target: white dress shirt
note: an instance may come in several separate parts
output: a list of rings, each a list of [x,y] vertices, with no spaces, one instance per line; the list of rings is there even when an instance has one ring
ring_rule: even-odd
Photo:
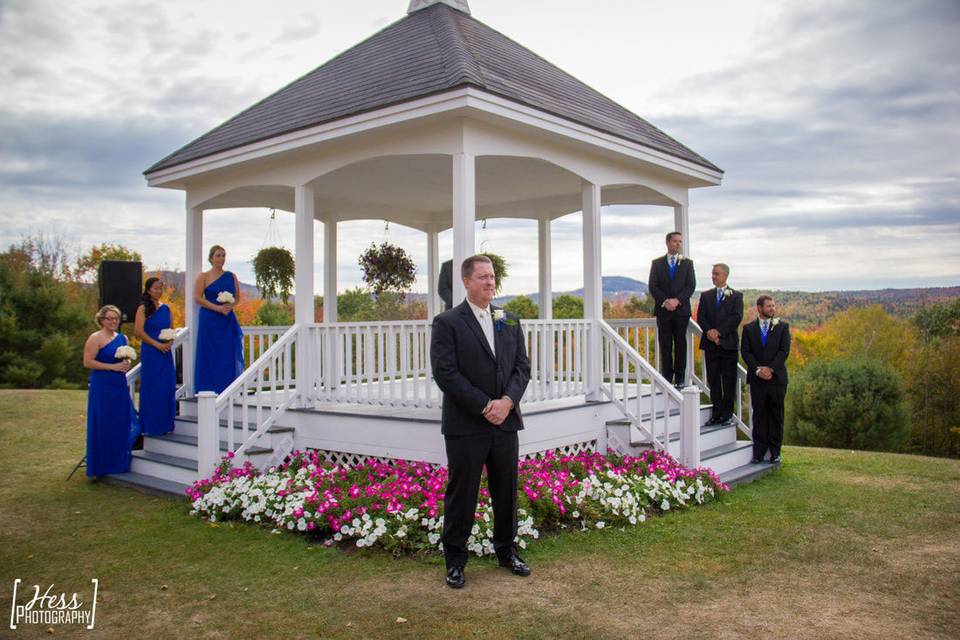
[[[493,322],[489,304],[486,308],[481,308],[467,300],[486,338],[492,353],[496,356]]]

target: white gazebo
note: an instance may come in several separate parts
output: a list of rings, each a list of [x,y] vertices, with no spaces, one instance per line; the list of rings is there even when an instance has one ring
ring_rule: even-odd
[[[689,371],[695,385],[680,393],[656,372],[655,324],[647,320],[607,322],[602,319],[600,240],[603,205],[638,204],[673,207],[676,228],[684,233],[689,254],[689,189],[720,184],[722,170],[642,119],[471,16],[466,0],[412,0],[406,16],[153,165],[145,173],[149,186],[183,190],[186,198],[186,282],[194,282],[204,258],[203,219],[205,210],[263,206],[291,212],[296,216],[295,326],[287,328],[245,328],[249,356],[247,372],[219,396],[191,393],[193,304],[187,299],[188,326],[177,341],[184,353],[184,383],[177,443],[153,438],[134,461],[134,473],[181,483],[207,473],[224,449],[266,464],[280,459],[292,448],[314,447],[337,459],[370,456],[444,461],[438,409],[440,398],[428,365],[430,322],[339,323],[336,310],[338,222],[375,218],[421,230],[428,247],[429,317],[437,311],[438,233],[452,228],[454,265],[476,252],[475,221],[480,218],[530,218],[538,221],[539,288],[542,302],[551,300],[551,221],[582,211],[584,320],[552,320],[550,304],[541,304],[541,319],[522,322],[534,373],[524,401],[527,428],[521,435],[522,453],[533,455],[551,449],[661,448],[675,452],[686,464],[710,464],[717,472],[740,473],[750,449],[737,443],[735,426],[720,433],[700,428],[699,393],[706,389],[705,376]],[[314,324],[314,230],[316,222],[323,224],[324,321]],[[465,296],[459,278],[455,278],[454,303]]]

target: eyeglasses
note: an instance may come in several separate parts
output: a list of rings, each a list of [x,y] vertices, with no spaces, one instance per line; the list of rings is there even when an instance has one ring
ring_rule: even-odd
[[[118,321],[121,319],[117,316],[111,316],[105,316],[101,319],[104,321]]]

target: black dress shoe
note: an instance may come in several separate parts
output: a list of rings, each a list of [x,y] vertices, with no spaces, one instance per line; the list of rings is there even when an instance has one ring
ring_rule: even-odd
[[[750,460],[750,464],[759,464],[763,462],[763,460],[759,458],[753,458]]]
[[[452,567],[447,570],[446,577],[446,583],[449,587],[457,589],[464,587],[465,583],[465,575],[463,567]]]
[[[731,414],[720,419],[720,424],[728,425],[729,424],[733,424],[734,422],[734,418]]]
[[[769,463],[773,465],[777,464],[781,464],[782,460],[781,456],[777,455],[779,456],[772,457]]]
[[[513,553],[509,557],[499,558],[499,566],[509,569],[513,574],[525,577],[531,575],[531,570],[527,564],[517,555]]]
[[[716,417],[712,417],[707,421],[705,422],[704,426],[713,426],[717,425],[721,423],[720,419]]]

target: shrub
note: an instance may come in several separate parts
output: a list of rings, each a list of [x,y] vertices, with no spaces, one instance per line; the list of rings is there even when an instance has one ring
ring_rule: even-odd
[[[900,380],[894,371],[873,361],[815,361],[795,377],[788,398],[788,413],[786,429],[789,440],[798,444],[839,448],[893,451],[901,450],[909,434],[909,423]]]
[[[539,309],[532,299],[526,296],[521,295],[514,298],[505,304],[503,308],[507,311],[514,314],[521,319],[536,319],[539,315]]]
[[[254,321],[254,325],[259,326],[289,326],[294,324],[294,317],[287,305],[267,302],[261,305],[256,314]]]
[[[553,317],[557,319],[582,319],[584,316],[584,307],[582,298],[567,294],[563,294],[553,300]]]

